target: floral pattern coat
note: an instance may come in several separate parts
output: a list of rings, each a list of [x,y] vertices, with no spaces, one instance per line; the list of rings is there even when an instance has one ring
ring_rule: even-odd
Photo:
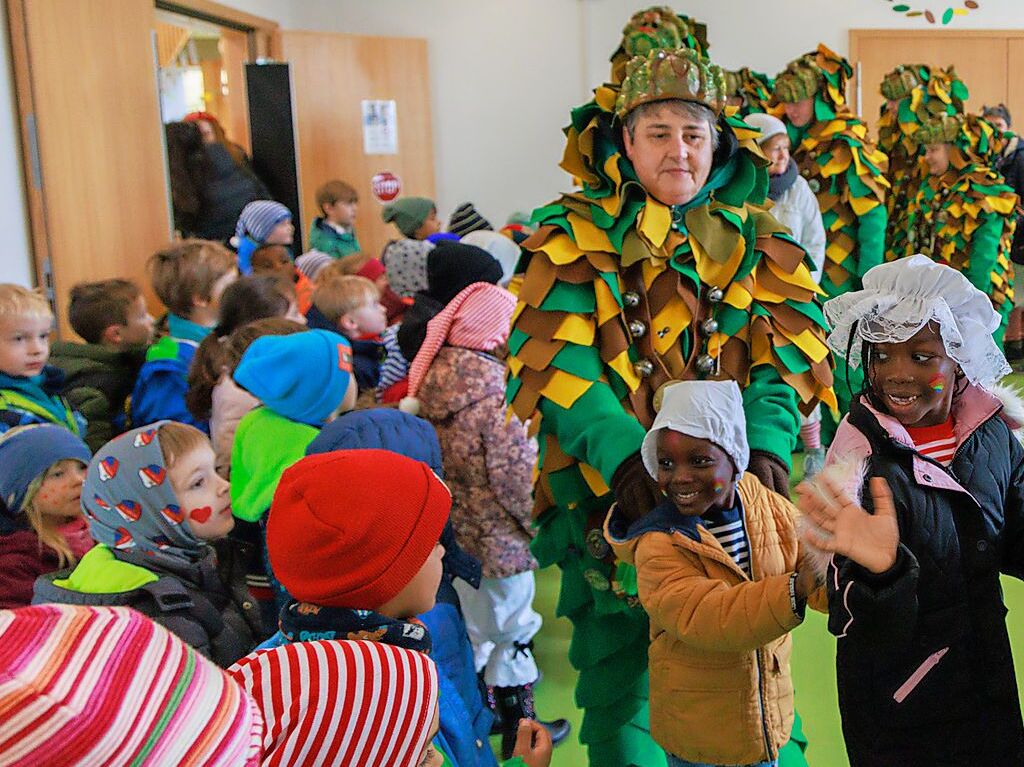
[[[441,445],[445,480],[453,495],[451,518],[459,545],[481,561],[485,578],[502,578],[535,569],[537,564],[528,548],[535,532],[531,526],[532,491],[532,470],[537,458],[537,445],[517,418],[506,421],[504,362],[491,355],[463,348],[445,346],[438,353],[422,382],[418,396],[421,402],[420,415],[435,425]]]

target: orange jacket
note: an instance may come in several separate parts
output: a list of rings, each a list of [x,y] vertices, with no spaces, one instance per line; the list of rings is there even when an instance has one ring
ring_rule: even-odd
[[[682,518],[668,502],[628,528],[613,506],[605,522],[605,535],[619,559],[636,565],[639,597],[650,618],[650,723],[652,736],[666,751],[686,760],[719,764],[748,764],[777,758],[779,749],[789,738],[794,717],[793,694],[789,663],[791,648],[789,632],[803,621],[802,611],[794,612],[790,596],[790,576],[797,570],[798,548],[795,524],[796,510],[788,500],[764,487],[752,474],[745,474],[739,484],[754,580],[749,579],[696,517]]]

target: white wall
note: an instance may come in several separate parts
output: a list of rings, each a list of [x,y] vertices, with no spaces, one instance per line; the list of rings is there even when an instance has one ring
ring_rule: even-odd
[[[13,282],[28,286],[34,284],[34,274],[31,264],[27,211],[24,193],[19,132],[13,87],[13,74],[11,70],[9,37],[5,29],[0,36],[0,237],[0,282]],[[6,1],[0,0],[0,14],[6,19]]]
[[[563,149],[562,127],[568,122],[568,107],[581,101],[587,92],[582,81],[580,23],[582,6],[574,0],[431,0],[375,0],[305,0],[294,7],[293,22],[299,28],[382,36],[421,37],[428,39],[437,202],[443,221],[457,205],[470,200],[496,226],[502,225],[513,210],[530,209],[554,197],[570,178],[556,167]],[[397,105],[400,141],[402,133],[401,104]]]

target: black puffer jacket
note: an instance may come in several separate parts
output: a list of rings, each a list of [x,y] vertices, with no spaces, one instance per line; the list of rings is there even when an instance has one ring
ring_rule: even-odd
[[[234,235],[237,221],[242,210],[251,201],[269,198],[266,188],[249,167],[239,167],[225,148],[218,143],[206,146],[208,161],[208,173],[205,187],[202,191],[202,203],[195,219],[193,236],[212,240],[225,242]]]
[[[1019,136],[1013,135],[995,167],[1004,177],[1007,185],[1011,186],[1021,199],[1021,204],[1024,204],[1024,143]],[[1024,264],[1024,222],[1018,217],[1018,224],[1011,249],[1011,258],[1014,263]]]
[[[128,590],[104,593],[89,593],[59,586],[54,582],[70,575],[70,569],[42,576],[36,580],[32,604],[49,603],[131,607],[158,623],[225,669],[252,651],[262,635],[259,610],[249,595],[244,580],[244,556],[225,540],[216,542],[207,557],[187,572],[173,572],[144,568],[158,576],[156,581]]]
[[[851,767],[1024,765],[1024,733],[999,578],[1001,572],[1024,578],[1024,452],[1006,419],[999,399],[972,386],[953,405],[959,447],[949,470],[916,452],[906,431],[893,419],[857,402],[841,426],[830,453],[830,461],[861,462],[864,480],[877,476],[887,479],[896,503],[901,542],[897,562],[889,572],[877,576],[837,555],[828,568],[829,630],[837,636],[837,673],[843,728]],[[863,508],[872,509],[870,494],[861,492]]]

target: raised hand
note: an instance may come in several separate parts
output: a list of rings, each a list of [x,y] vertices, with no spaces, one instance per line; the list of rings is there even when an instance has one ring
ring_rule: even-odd
[[[870,514],[846,495],[833,477],[823,474],[811,483],[802,483],[797,489],[798,498],[797,506],[814,524],[816,529],[809,526],[803,532],[803,537],[808,544],[823,551],[837,553],[850,559],[875,574],[887,571],[895,564],[899,539],[899,531],[892,494],[885,480],[879,477],[871,478],[869,486],[874,504],[874,514]]]

